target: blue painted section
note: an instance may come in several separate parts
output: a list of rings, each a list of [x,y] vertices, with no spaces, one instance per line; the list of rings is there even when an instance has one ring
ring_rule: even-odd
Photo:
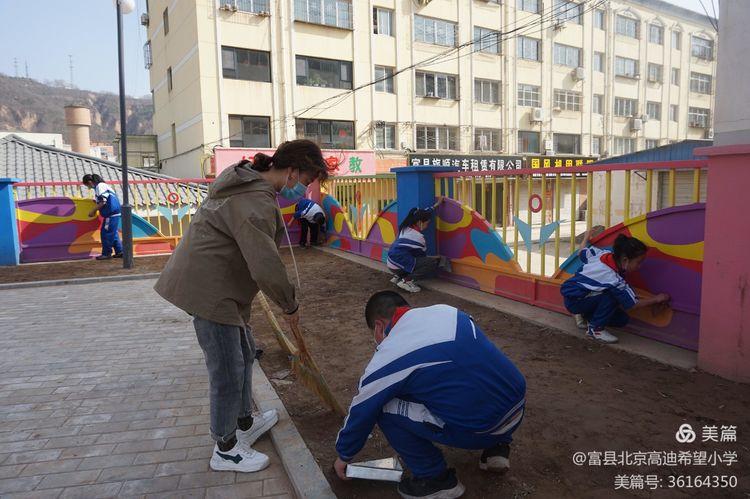
[[[15,202],[13,198],[13,184],[20,182],[20,179],[12,178],[0,178],[0,266],[12,266],[20,264],[20,245]]]
[[[627,163],[652,162],[687,160],[704,159],[704,157],[694,155],[693,151],[697,148],[711,146],[714,142],[710,140],[685,140],[680,142],[651,149],[609,158],[595,162],[593,165],[597,165]]]
[[[154,236],[159,235],[158,229],[146,220],[133,212],[132,217],[132,229],[134,238],[142,238]]]
[[[435,184],[433,174],[437,173],[458,171],[460,169],[452,167],[411,166],[392,168],[391,171],[396,174],[397,186],[397,215],[398,225],[402,222],[410,210],[415,207],[424,208],[432,206],[436,202]],[[436,230],[435,223],[431,223],[424,232],[428,254],[432,255],[436,254]]]

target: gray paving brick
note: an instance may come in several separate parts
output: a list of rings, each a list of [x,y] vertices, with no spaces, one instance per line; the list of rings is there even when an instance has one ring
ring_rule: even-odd
[[[0,453],[11,453],[23,451],[27,451],[38,450],[44,448],[47,441],[43,439],[41,440],[32,440],[16,442],[10,442],[0,443]]]
[[[5,466],[0,466],[0,479],[12,478],[18,476],[26,465],[22,464],[17,465]]]
[[[170,450],[166,450],[151,452],[140,453],[135,457],[134,464],[165,463],[175,461],[182,461],[186,459],[188,451],[188,449],[174,449]]]
[[[94,483],[101,472],[101,470],[87,470],[83,471],[78,471],[45,475],[37,487],[40,489],[48,488],[65,487],[83,485]]]
[[[263,496],[269,496],[291,492],[291,486],[286,478],[272,478],[263,480]]]
[[[123,481],[128,480],[151,478],[153,477],[157,466],[156,464],[147,464],[149,465],[115,467],[102,470],[97,480],[99,482]]]
[[[128,424],[128,430],[145,429],[150,429],[164,427],[170,427],[175,426],[176,420],[178,418],[172,417],[170,418],[154,419],[139,421],[133,421]]]
[[[65,459],[38,463],[28,464],[20,474],[20,476],[31,476],[52,474],[55,473],[68,472],[76,470],[82,461],[81,459]]]
[[[199,487],[208,487],[220,485],[226,485],[234,483],[234,473],[219,472],[209,471],[211,472],[195,473],[180,476],[179,487],[181,489],[189,489]]]
[[[168,476],[202,472],[209,472],[209,459],[200,459],[198,460],[182,461],[163,463],[158,466],[156,470],[155,476]]]
[[[0,480],[0,496],[7,493],[18,492],[33,490],[42,480],[42,477],[38,476],[34,477],[23,477]]]
[[[94,435],[74,435],[76,436],[71,436],[55,438],[50,438],[46,443],[45,448],[50,449],[63,448],[81,446],[86,446],[94,444],[100,436]]]
[[[0,461],[3,465],[39,462],[53,460],[59,458],[61,455],[62,451],[58,449],[59,450],[43,450],[28,452],[23,452],[11,454],[3,461]],[[68,457],[74,457],[73,455]]]
[[[176,437],[168,439],[166,447],[168,449],[191,447],[203,446],[211,442],[211,438],[207,435],[203,436],[199,436],[181,437]]]
[[[82,427],[78,426],[71,426],[65,427],[35,429],[29,430],[30,434],[30,438],[36,439],[40,439],[54,437],[61,437],[77,435],[81,430]]]
[[[117,444],[113,452],[114,454],[127,453],[136,453],[154,451],[163,450],[167,441],[166,439],[155,439],[153,440],[149,440],[130,442],[126,442]]]
[[[3,499],[53,499],[58,498],[64,489],[60,488],[56,489],[49,489],[33,491],[26,491],[22,492],[3,495]]]
[[[100,499],[114,497],[119,497],[119,493],[122,487],[121,481],[112,483],[89,485],[65,488],[59,499],[86,499],[95,498]]]
[[[214,443],[209,443],[208,445],[204,445],[195,447],[188,449],[188,451],[186,459],[190,460],[199,459],[210,459],[214,448]]]
[[[93,445],[69,448],[62,450],[60,457],[64,459],[66,458],[81,457],[83,458],[88,457],[110,455],[114,449],[115,444],[104,444],[102,445]]]
[[[101,469],[113,467],[126,466],[133,464],[136,454],[120,454],[116,455],[89,457],[83,459],[77,469],[80,470]]]
[[[211,487],[206,489],[206,499],[235,499],[258,498],[263,497],[263,481],[257,482],[247,482],[239,484]]]
[[[158,478],[144,479],[129,481],[124,483],[122,488],[119,495],[128,496],[154,493],[170,491],[176,489],[179,483],[180,477],[160,477]]]
[[[201,407],[192,406],[194,407],[181,407],[165,409],[158,410],[157,417],[162,418],[170,417],[175,416],[191,416],[200,414],[201,410]]]
[[[90,415],[80,416],[70,418],[63,424],[64,426],[77,425],[81,425],[93,423],[100,423],[109,422],[112,417],[112,414],[94,414]]]
[[[175,491],[153,494],[147,494],[144,499],[203,499],[206,494],[206,489],[202,488],[198,488],[194,489]]]

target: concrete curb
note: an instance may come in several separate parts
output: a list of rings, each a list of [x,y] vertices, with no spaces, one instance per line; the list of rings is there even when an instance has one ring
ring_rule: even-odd
[[[262,411],[277,409],[279,419],[278,423],[272,428],[270,433],[272,441],[286,471],[295,493],[298,498],[320,499],[337,499],[318,464],[309,450],[276,392],[257,362],[253,365],[253,378],[252,389],[255,405]]]
[[[584,340],[583,332],[578,330],[570,318],[562,314],[480,291],[433,279],[420,282],[421,287],[444,293],[490,309],[515,316],[527,322]],[[629,332],[618,330],[619,343],[605,346],[684,370],[696,369],[697,364],[697,353],[689,350],[648,339]],[[315,248],[322,251],[387,274],[386,266],[367,258],[328,248]]]
[[[67,279],[10,283],[0,284],[0,290],[5,290],[27,288],[68,285],[87,284],[106,282],[137,280],[154,279],[159,277],[160,273],[147,273],[143,274],[103,276],[83,278],[75,278]]]

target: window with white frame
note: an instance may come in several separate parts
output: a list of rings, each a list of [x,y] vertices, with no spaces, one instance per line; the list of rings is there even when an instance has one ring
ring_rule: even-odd
[[[615,56],[615,75],[627,77],[631,78],[635,78],[639,73],[639,65],[637,60],[618,56]]]
[[[710,111],[709,109],[694,107],[689,107],[688,116],[688,124],[690,127],[707,128],[710,126]]]
[[[416,85],[416,96],[421,97],[427,97],[457,100],[458,96],[457,76],[438,73],[418,72],[415,73]]]
[[[711,94],[712,84],[712,76],[708,74],[704,74],[695,72],[691,72],[690,77],[690,91],[703,94]]]
[[[679,121],[679,106],[677,105],[672,104],[671,106],[670,104],[670,121],[674,121],[675,122]]]
[[[618,14],[615,19],[615,32],[618,34],[635,39],[639,38],[639,21],[636,19],[628,15]]]
[[[295,20],[300,21],[336,27],[348,29],[352,29],[352,5],[351,0],[295,0]]]
[[[536,13],[540,13],[540,4],[541,0],[517,0],[517,9],[528,12]]]
[[[692,36],[691,43],[691,51],[692,55],[698,58],[706,60],[713,60],[713,40],[708,39],[700,36]]]
[[[581,60],[581,49],[576,47],[555,43],[554,48],[553,63],[575,68],[582,67]]]
[[[562,110],[579,111],[581,110],[581,93],[578,92],[560,89],[555,89],[553,94],[554,100],[554,106]]]
[[[540,107],[540,87],[532,85],[524,84],[518,84],[518,105],[521,106]]]
[[[324,149],[355,149],[355,131],[354,122],[350,121],[322,120],[314,119],[301,119],[297,118],[295,123],[298,139],[308,139],[314,142]]]
[[[375,86],[375,91],[381,92],[394,93],[394,81],[393,77],[395,68],[383,66],[374,66]]]
[[[414,41],[436,45],[449,46],[456,46],[458,29],[456,24],[448,21],[415,15],[414,18]]]
[[[628,154],[636,152],[636,139],[624,137],[614,137],[614,155],[620,156],[618,155]]]
[[[614,115],[620,117],[633,117],[637,115],[638,102],[637,99],[624,98],[620,97],[615,97],[614,104]]]
[[[594,94],[592,100],[592,112],[596,114],[604,114],[604,94]]]
[[[578,24],[582,24],[583,10],[583,5],[569,0],[555,0],[553,10],[556,21],[566,22],[570,21]]]
[[[553,133],[553,142],[555,154],[581,154],[581,136],[576,134],[571,134]]]
[[[352,89],[352,63],[347,61],[343,61],[296,55],[296,81],[298,85],[329,88]]]
[[[475,49],[482,52],[498,54],[501,52],[500,47],[500,41],[501,39],[499,31],[476,26],[474,28],[474,39]]]
[[[261,116],[247,116],[229,115],[229,122],[230,147],[271,147],[270,128],[270,118]]]
[[[604,72],[605,58],[605,54],[602,52],[594,52],[593,59],[593,67],[594,71],[600,72]]]
[[[500,91],[500,82],[496,80],[480,79],[474,78],[474,102],[497,105],[501,104]]]
[[[660,24],[649,24],[649,42],[660,45],[663,45],[664,41],[664,27]]]
[[[373,7],[373,33],[388,36],[393,36],[393,12],[392,10],[379,7]]]
[[[593,18],[594,28],[602,30],[606,30],[606,15],[604,9],[595,9],[593,13]]]
[[[270,59],[270,52],[239,48],[222,46],[222,73],[224,78],[252,81],[267,82],[271,82]]]
[[[680,84],[680,69],[678,68],[672,68],[671,71],[671,84],[674,85],[679,86]]]
[[[648,65],[648,81],[650,82],[661,83],[663,80],[663,66],[658,64],[650,63]]]
[[[422,150],[459,150],[458,131],[458,127],[437,126],[427,125],[417,125],[416,130],[416,148]]]
[[[523,36],[519,36],[516,41],[517,45],[517,57],[523,59],[536,61],[540,61],[540,52],[541,40]]]
[[[680,31],[674,30],[671,33],[671,41],[672,49],[680,51],[681,49],[681,37],[682,33]]]
[[[659,140],[657,139],[645,139],[645,149],[653,149],[659,146]]]
[[[540,153],[540,132],[528,131],[518,131],[518,144],[517,148],[519,153]]]
[[[394,124],[387,124],[376,125],[374,129],[375,141],[375,149],[396,149],[396,128]]]
[[[602,139],[604,139],[600,136],[592,136],[591,141],[591,154],[596,156],[600,156],[602,153]]]
[[[493,151],[498,152],[502,150],[501,137],[500,129],[480,128],[474,128],[474,149],[478,151]]]
[[[651,119],[661,121],[661,103],[653,101],[648,101],[646,107],[646,114],[650,120]]]
[[[270,12],[269,0],[221,0],[221,6],[230,6],[242,12],[259,13],[266,13]]]

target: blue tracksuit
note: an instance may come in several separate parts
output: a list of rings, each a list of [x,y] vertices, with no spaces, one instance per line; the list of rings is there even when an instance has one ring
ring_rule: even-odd
[[[296,205],[293,217],[295,220],[304,219],[311,223],[317,223],[316,216],[320,214],[324,220],[324,213],[321,207],[313,201],[302,197]]]
[[[116,254],[123,253],[118,231],[121,214],[121,205],[114,190],[107,183],[101,182],[95,186],[95,200],[98,204],[104,202],[104,206],[100,208],[99,212],[103,219],[100,233],[102,244],[102,255],[111,255],[113,249]]]
[[[569,312],[582,315],[596,331],[608,326],[621,327],[627,324],[629,317],[625,310],[632,308],[637,302],[635,293],[618,270],[611,251],[597,248],[592,246],[581,250],[579,257],[583,263],[583,267],[572,277],[563,283],[560,290],[563,296],[565,305]]]
[[[432,442],[460,448],[485,449],[511,441],[511,436],[523,417],[526,385],[524,377],[508,358],[488,339],[468,315],[446,304],[423,308],[407,309],[400,317],[397,311],[386,338],[378,347],[366,369],[337,440],[336,449],[342,460],[349,461],[360,451],[376,423],[416,477],[431,477],[439,474],[447,467],[442,455]]]

